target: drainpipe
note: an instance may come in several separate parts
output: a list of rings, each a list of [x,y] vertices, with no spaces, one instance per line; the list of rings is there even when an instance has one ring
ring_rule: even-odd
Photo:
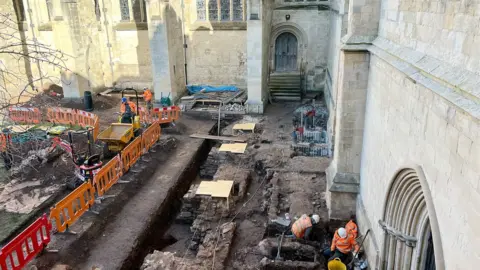
[[[109,62],[112,79],[112,88],[115,89],[114,78],[114,73],[112,52],[109,33],[108,24],[109,24],[107,18],[106,14],[105,1],[102,1],[102,5],[104,20],[105,29],[107,41],[107,45],[109,58]]]
[[[38,52],[37,40],[36,36],[35,31],[32,15],[32,11],[33,11],[30,7],[30,1],[28,0],[26,2],[27,6],[27,10],[29,15],[30,23],[30,29],[31,27],[33,41],[35,42],[35,50],[37,50]],[[36,61],[38,72],[39,70],[39,77],[42,89],[43,89],[43,84],[42,71],[39,62],[38,58]],[[33,85],[30,87],[34,88]]]
[[[182,28],[183,40],[184,58],[184,69],[185,79],[185,83],[186,87],[188,85],[187,66],[187,47],[186,38],[185,21],[184,10],[185,6],[184,4],[184,0],[182,0],[181,3],[181,11]]]

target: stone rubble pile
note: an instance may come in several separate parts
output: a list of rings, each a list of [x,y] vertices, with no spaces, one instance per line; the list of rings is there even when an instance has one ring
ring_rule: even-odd
[[[226,159],[219,155],[219,152],[217,148],[213,147],[209,153],[209,154],[206,160],[200,167],[199,174],[201,179],[212,179],[215,174],[217,170],[219,165],[225,162]]]
[[[222,106],[222,111],[228,111],[239,112],[243,112],[245,111],[245,107],[240,104],[234,103],[233,104],[229,104]]]
[[[144,260],[143,265],[139,268],[142,270],[174,270],[179,269],[186,270],[209,269],[225,269],[224,265],[228,256],[230,247],[232,242],[236,227],[235,222],[228,222],[219,226],[218,230],[213,230],[208,233],[199,248],[196,258],[190,259],[175,256],[175,253],[155,251],[147,256]]]
[[[223,164],[219,166],[213,178],[215,180],[227,180],[234,181],[233,194],[235,201],[239,199],[243,198],[247,191],[251,178],[251,172],[249,169],[241,168],[234,164],[230,164],[226,163],[228,164]]]
[[[176,219],[177,221],[178,222],[186,224],[192,224],[199,214],[201,214],[200,210],[200,206],[202,199],[200,196],[195,196],[196,189],[198,188],[198,185],[192,185],[187,193],[185,195],[184,194],[182,207],[179,214]]]

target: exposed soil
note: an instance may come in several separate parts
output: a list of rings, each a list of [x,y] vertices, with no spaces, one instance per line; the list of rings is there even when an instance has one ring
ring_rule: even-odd
[[[292,124],[291,115],[297,106],[291,105],[274,107],[265,117],[246,117],[223,128],[222,135],[230,135],[232,124],[250,122],[257,123],[255,133],[242,134],[248,138],[248,146],[244,154],[236,154],[217,151],[221,143],[216,144],[210,152],[208,158],[200,168],[199,176],[183,199],[183,205],[174,222],[164,236],[164,243],[156,247],[157,251],[147,257],[141,269],[216,269],[324,269],[323,257],[319,253],[320,248],[327,246],[330,239],[328,213],[325,196],[326,182],[324,171],[330,161],[326,158],[296,156],[290,147]],[[286,261],[275,261],[277,247],[273,244],[266,250],[263,239],[270,243],[277,243],[277,236],[281,234],[272,224],[273,219],[289,216],[293,220],[304,214],[320,214],[321,221],[314,229],[312,242],[299,242],[285,238],[285,247],[280,254]],[[234,181],[232,195],[228,205],[225,199],[194,195],[201,181],[216,181],[218,180],[230,180]],[[234,239],[226,239],[219,234],[214,233],[230,222],[236,223]],[[217,248],[209,253],[204,251],[216,244]],[[298,250],[310,251],[312,252],[299,252]]]
[[[0,242],[5,243],[32,221],[46,210],[55,202],[68,193],[67,187],[71,187],[76,178],[74,174],[75,166],[71,157],[58,147],[51,154],[49,151],[53,143],[51,138],[41,131],[27,131],[21,135],[20,140],[13,145],[10,149],[13,159],[12,169],[8,172],[4,170],[0,173]],[[46,108],[57,106],[76,109],[84,109],[83,99],[69,100],[51,94],[51,92],[63,94],[57,90],[53,89],[35,96],[23,106],[39,107],[45,115]],[[118,110],[120,102],[120,96],[107,97],[96,95],[93,98],[95,108],[93,112],[100,117],[100,130],[105,129],[109,124],[118,120]],[[73,149],[76,154],[88,154],[88,144],[86,132],[73,133]],[[91,147],[92,154],[100,154],[103,149],[103,143],[98,142]],[[62,135],[61,138],[68,141],[67,135]]]

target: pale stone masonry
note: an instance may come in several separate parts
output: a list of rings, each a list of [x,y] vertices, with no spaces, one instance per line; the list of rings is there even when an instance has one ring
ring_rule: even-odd
[[[338,75],[338,93],[336,103],[336,113],[335,148],[338,154],[334,155],[332,164],[327,171],[328,187],[330,191],[329,210],[330,218],[345,218],[355,213],[355,207],[356,195],[360,179],[359,175],[360,171],[360,161],[362,149],[363,127],[365,115],[365,102],[368,80],[370,55],[364,51],[349,51],[345,50],[340,53],[339,63],[343,66]]]
[[[394,1],[382,1],[381,5],[372,1],[352,1],[348,3],[348,33],[341,40],[341,51],[362,50],[369,56],[366,87],[356,105],[364,107],[364,115],[355,115],[365,119],[362,134],[354,140],[343,135],[359,123],[344,124],[353,116],[344,113],[340,104],[344,100],[343,95],[352,86],[344,84],[346,74],[351,74],[351,64],[335,54],[330,56],[329,71],[338,70],[327,85],[327,103],[335,118],[329,120],[335,143],[333,160],[327,174],[330,186],[331,217],[340,213],[340,218],[348,218],[347,213],[333,211],[338,197],[334,174],[346,162],[359,161],[359,191],[356,201],[356,211],[361,233],[372,230],[366,242],[366,251],[370,269],[425,269],[428,260],[433,260],[437,269],[474,269],[480,262],[480,253],[475,246],[478,238],[474,228],[479,227],[480,183],[480,78],[478,71],[479,56],[474,51],[477,46],[475,37],[480,35],[479,22],[480,6],[451,1],[444,2]],[[358,145],[362,146],[359,160],[351,153],[358,153]],[[362,84],[364,77],[359,77],[353,84]],[[335,46],[336,41],[331,39],[330,53]],[[346,192],[341,195],[343,200],[348,196]],[[345,202],[347,209],[352,204]],[[379,15],[375,24],[375,13]]]
[[[366,255],[371,269],[427,269],[429,261],[435,263],[436,269],[475,269],[480,263],[480,252],[476,245],[480,223],[480,105],[480,5],[463,1],[373,0],[294,1],[284,0],[224,0],[220,1],[186,0],[73,0],[67,1],[53,0],[49,8],[44,1],[16,0],[0,2],[0,12],[17,14],[22,2],[24,15],[12,31],[15,36],[38,40],[68,54],[67,66],[73,71],[63,74],[43,64],[19,63],[7,55],[0,55],[0,59],[7,68],[19,71],[20,79],[3,84],[10,93],[18,92],[18,82],[36,79],[41,71],[59,75],[66,97],[80,97],[85,90],[97,91],[112,86],[153,87],[156,99],[169,94],[175,99],[184,93],[187,84],[235,85],[248,91],[247,110],[252,113],[263,113],[270,97],[269,84],[271,74],[285,72],[303,77],[302,91],[322,92],[330,115],[327,128],[333,159],[327,171],[327,201],[331,219],[346,219],[356,212],[361,233],[371,230],[366,242]],[[290,39],[278,38],[286,33]]]

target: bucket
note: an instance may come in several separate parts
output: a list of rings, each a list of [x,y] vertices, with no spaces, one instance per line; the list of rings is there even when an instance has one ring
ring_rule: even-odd
[[[85,91],[84,94],[84,99],[85,111],[89,112],[94,110],[93,105],[92,93],[89,91]]]
[[[336,258],[328,262],[328,270],[345,270],[347,269],[345,264],[341,263],[343,262],[338,258]]]

